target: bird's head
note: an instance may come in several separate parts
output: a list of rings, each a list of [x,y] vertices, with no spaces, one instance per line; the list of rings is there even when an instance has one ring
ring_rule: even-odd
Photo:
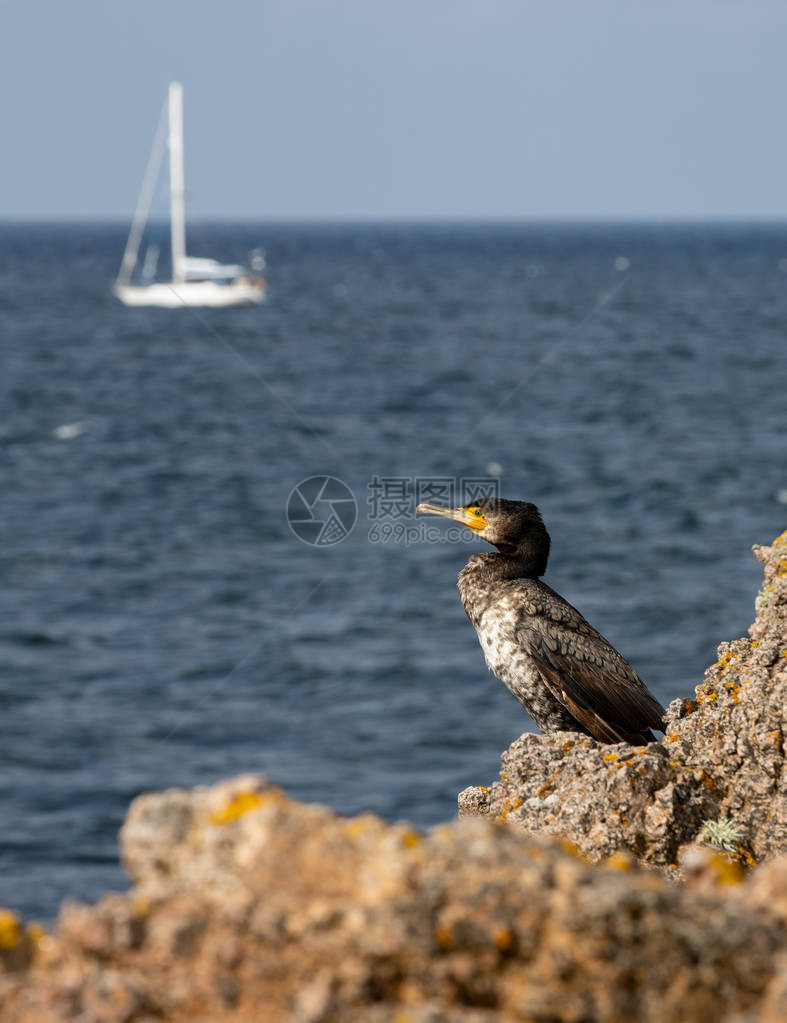
[[[417,513],[435,515],[453,520],[463,525],[494,546],[504,555],[526,561],[529,573],[536,576],[544,575],[550,547],[550,538],[536,506],[532,503],[494,498],[484,498],[457,508],[448,508],[429,503],[418,504]]]

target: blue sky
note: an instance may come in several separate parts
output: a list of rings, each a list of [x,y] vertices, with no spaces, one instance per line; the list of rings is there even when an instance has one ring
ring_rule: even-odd
[[[0,217],[126,218],[132,211],[168,80],[184,82],[186,167],[190,217],[281,218],[783,217],[787,215],[787,31],[787,5],[781,0],[666,0],[653,5],[623,0],[258,0],[136,2],[5,0],[0,37],[0,77],[5,103]]]

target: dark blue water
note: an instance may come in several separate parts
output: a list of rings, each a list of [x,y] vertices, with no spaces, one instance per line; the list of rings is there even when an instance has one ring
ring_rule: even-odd
[[[663,702],[692,691],[720,641],[745,632],[761,573],[749,550],[786,527],[784,412],[787,383],[787,232],[783,226],[221,226],[196,230],[192,253],[235,259],[262,243],[269,254],[270,302],[262,308],[202,312],[203,317],[335,451],[335,456],[189,312],[123,308],[108,291],[125,241],[125,226],[21,226],[0,227],[2,327],[0,701],[2,712],[0,903],[49,918],[64,895],[89,899],[124,882],[116,863],[116,833],[130,799],[141,790],[209,782],[243,771],[263,771],[297,798],[429,824],[452,817],[458,790],[496,776],[499,754],[530,723],[500,683],[488,674],[453,585],[472,545],[369,543],[365,503],[369,478],[500,475],[504,495],[539,504],[554,540],[548,579],[621,649]],[[299,542],[284,519],[288,493],[311,474],[333,474],[354,489],[362,513],[344,543],[320,549]],[[453,455],[458,442],[625,277],[621,256],[630,262],[631,279],[493,416]],[[186,716],[264,639],[254,654],[193,714]]]

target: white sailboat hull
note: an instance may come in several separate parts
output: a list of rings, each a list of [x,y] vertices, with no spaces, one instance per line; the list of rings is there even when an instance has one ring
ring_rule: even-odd
[[[264,302],[266,297],[266,287],[264,281],[254,280],[238,280],[220,284],[215,281],[188,281],[176,283],[154,283],[146,285],[115,284],[114,293],[125,305],[173,308],[194,307],[221,307],[255,305]]]

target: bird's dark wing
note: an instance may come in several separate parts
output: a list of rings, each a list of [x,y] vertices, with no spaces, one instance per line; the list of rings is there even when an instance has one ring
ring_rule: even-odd
[[[648,729],[664,730],[664,710],[629,664],[584,618],[579,612],[542,582],[537,592],[529,591],[525,614],[520,619],[517,638],[535,661],[546,685],[557,699],[599,740],[609,742],[625,741],[638,743],[654,740]]]

